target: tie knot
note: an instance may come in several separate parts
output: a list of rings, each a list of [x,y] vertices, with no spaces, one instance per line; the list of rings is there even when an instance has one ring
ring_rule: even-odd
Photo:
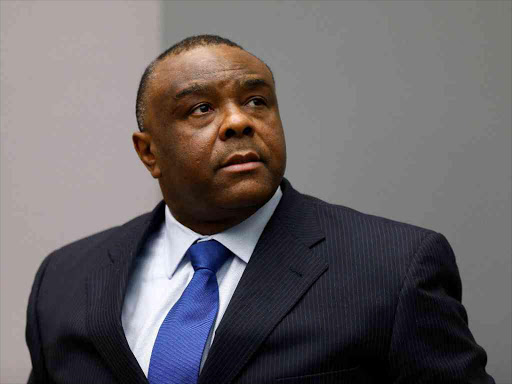
[[[216,273],[231,254],[231,251],[215,240],[210,240],[193,244],[188,250],[187,253],[190,257],[191,263],[195,271],[199,269],[208,269]]]

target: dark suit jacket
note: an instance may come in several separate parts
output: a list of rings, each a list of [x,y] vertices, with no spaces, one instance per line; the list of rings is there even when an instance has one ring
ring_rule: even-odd
[[[199,378],[199,383],[416,383],[495,383],[485,372],[486,354],[476,343],[467,326],[467,315],[461,303],[461,283],[453,253],[446,239],[440,234],[417,227],[363,214],[345,207],[332,205],[297,192],[284,179],[282,200],[265,229],[219,326],[207,360]],[[45,259],[37,273],[29,301],[26,335],[33,366],[29,383],[148,383],[127,343],[121,324],[122,304],[133,261],[150,233],[158,228],[164,220],[164,204],[160,203],[154,210],[127,223],[76,242],[54,252]]]

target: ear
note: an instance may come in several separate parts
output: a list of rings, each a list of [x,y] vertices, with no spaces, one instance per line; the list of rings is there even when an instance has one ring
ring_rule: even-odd
[[[138,156],[154,178],[160,178],[162,174],[157,162],[156,150],[155,145],[152,139],[151,134],[145,131],[146,132],[135,132],[132,136],[133,143]]]

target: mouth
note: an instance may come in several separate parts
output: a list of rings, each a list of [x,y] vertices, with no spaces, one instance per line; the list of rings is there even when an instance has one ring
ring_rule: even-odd
[[[253,151],[248,151],[250,152],[236,153],[231,155],[222,163],[221,168],[228,171],[233,172],[239,172],[250,171],[255,169],[262,165],[262,161],[257,153]]]

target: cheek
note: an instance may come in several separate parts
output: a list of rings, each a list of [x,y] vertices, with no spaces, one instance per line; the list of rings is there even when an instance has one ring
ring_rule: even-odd
[[[271,151],[274,156],[285,156],[286,151],[285,147],[285,143],[284,132],[279,118],[277,116],[268,126],[268,130],[264,136],[264,140],[266,140]]]
[[[170,143],[166,141],[162,141],[158,143],[157,154],[158,152],[157,159],[163,169],[166,170],[168,169],[170,165],[174,164],[178,161],[179,153],[175,148],[174,145],[168,144]]]
[[[279,124],[273,127],[272,133],[268,135],[268,147],[270,151],[270,155],[273,163],[273,167],[276,173],[283,174],[286,167],[286,146],[283,127]]]
[[[203,132],[195,132],[191,134],[176,134],[168,138],[162,147],[161,155],[161,160],[165,168],[172,178],[178,178],[182,180],[195,180],[199,183],[202,178],[207,177],[209,171],[211,167],[211,143]]]

